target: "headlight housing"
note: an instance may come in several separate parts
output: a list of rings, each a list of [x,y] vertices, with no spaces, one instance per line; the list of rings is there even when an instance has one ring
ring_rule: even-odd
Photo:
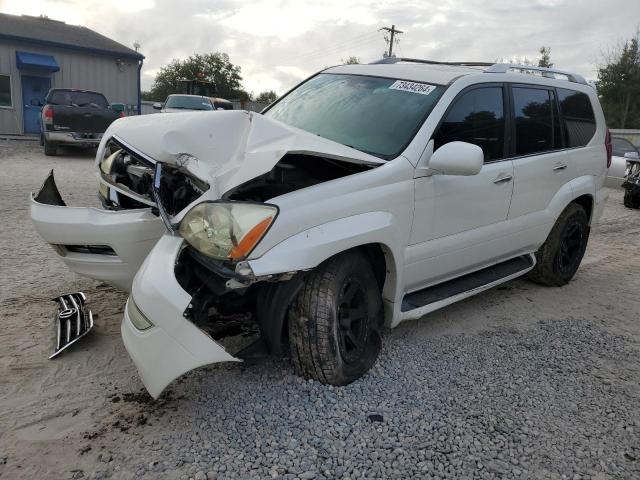
[[[278,208],[273,205],[242,202],[204,202],[191,209],[180,222],[179,233],[193,248],[206,255],[217,259],[238,261],[246,258],[264,236],[277,216]]]

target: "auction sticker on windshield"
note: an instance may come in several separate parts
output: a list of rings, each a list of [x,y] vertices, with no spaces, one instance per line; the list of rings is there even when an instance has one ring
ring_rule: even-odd
[[[391,89],[405,91],[425,95],[429,95],[437,87],[423,83],[422,83],[399,80],[396,80],[389,88]]]

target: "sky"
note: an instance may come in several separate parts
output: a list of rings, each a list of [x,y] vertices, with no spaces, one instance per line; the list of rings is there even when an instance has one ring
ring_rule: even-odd
[[[398,56],[445,61],[493,61],[497,59],[527,58],[535,60],[542,45],[550,46],[555,68],[577,72],[591,79],[597,78],[597,68],[609,51],[636,33],[640,23],[640,0],[444,0],[430,1],[327,0],[320,2],[273,0],[108,0],[0,0],[0,13],[43,15],[72,24],[83,25],[130,47],[137,41],[145,58],[142,73],[142,90],[150,89],[157,71],[172,60],[185,58],[194,53],[228,52],[232,63],[241,67],[244,89],[257,94],[268,89],[282,94],[308,76],[328,66],[339,64],[351,55],[356,56],[364,63],[381,58],[387,46],[380,28],[393,25],[403,31],[394,50]]]

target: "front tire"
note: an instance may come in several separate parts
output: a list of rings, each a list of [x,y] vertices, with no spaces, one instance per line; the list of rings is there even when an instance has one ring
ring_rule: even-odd
[[[537,264],[528,276],[534,282],[549,286],[563,286],[571,280],[577,271],[585,252],[590,230],[587,215],[583,207],[573,202],[562,212],[544,244],[536,253]]]
[[[45,137],[44,142],[44,152],[46,156],[56,156],[57,154],[57,145],[54,143],[47,141]]]
[[[381,347],[380,329],[382,324],[382,305],[380,291],[371,265],[360,252],[347,252],[332,258],[322,264],[307,277],[305,285],[290,307],[288,319],[289,339],[292,362],[296,373],[304,378],[316,380],[329,385],[346,385],[363,376],[375,363]]]

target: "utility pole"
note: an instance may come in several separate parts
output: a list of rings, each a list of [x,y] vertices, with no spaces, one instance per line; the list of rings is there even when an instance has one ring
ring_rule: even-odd
[[[387,55],[389,57],[391,57],[393,53],[394,38],[396,34],[401,34],[405,31],[401,31],[395,28],[395,25],[392,25],[392,27],[384,27],[379,30],[391,33],[389,39],[385,33],[385,39],[388,43],[389,47]]]

